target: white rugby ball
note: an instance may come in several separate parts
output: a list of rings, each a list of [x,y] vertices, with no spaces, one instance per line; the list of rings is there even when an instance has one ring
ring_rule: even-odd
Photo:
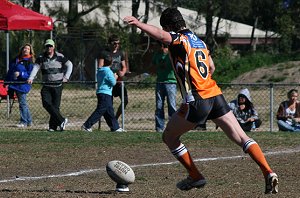
[[[117,160],[113,160],[113,161],[108,162],[106,166],[106,171],[110,178],[118,184],[125,184],[125,185],[133,183],[135,180],[135,174],[131,167],[127,164],[121,161]]]

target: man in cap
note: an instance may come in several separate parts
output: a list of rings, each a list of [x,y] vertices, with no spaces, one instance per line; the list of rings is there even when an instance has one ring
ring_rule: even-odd
[[[65,129],[68,119],[62,116],[60,110],[61,97],[63,88],[62,83],[68,81],[72,72],[73,66],[72,62],[66,58],[63,54],[55,51],[55,42],[51,39],[47,39],[44,44],[45,48],[44,53],[39,56],[36,61],[30,76],[27,81],[30,84],[32,84],[33,80],[37,74],[40,68],[42,72],[42,76],[43,86],[41,92],[42,102],[43,106],[50,115],[49,126],[48,131],[52,132],[58,130],[62,131]]]

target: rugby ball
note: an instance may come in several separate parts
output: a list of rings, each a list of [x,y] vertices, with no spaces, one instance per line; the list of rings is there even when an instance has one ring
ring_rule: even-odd
[[[131,167],[127,164],[121,161],[117,160],[114,160],[107,163],[106,168],[107,173],[112,180],[118,184],[122,184],[127,185],[133,183],[135,180],[135,176],[134,172]]]

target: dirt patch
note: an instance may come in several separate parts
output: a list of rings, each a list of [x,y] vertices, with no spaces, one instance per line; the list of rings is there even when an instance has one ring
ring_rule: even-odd
[[[232,81],[232,83],[271,83],[269,82],[278,83],[300,83],[299,77],[300,73],[300,61],[294,61],[290,62],[277,64],[271,67],[267,67],[259,68],[241,75],[237,78]]]
[[[175,159],[163,143],[136,144],[122,148],[113,146],[102,147],[100,142],[98,147],[75,148],[67,147],[50,153],[46,148],[29,152],[29,146],[22,144],[0,145],[0,150],[4,150],[4,146],[10,146],[11,152],[1,156],[1,161],[0,169],[1,181],[6,179],[12,182],[1,182],[0,197],[12,197],[21,198],[28,197],[37,198],[44,197],[65,198],[78,197],[83,198],[106,197],[151,198],[183,198],[210,197],[214,198],[235,197],[251,198],[256,197],[264,197],[264,180],[260,170],[248,155],[244,154],[241,149],[228,140],[225,136],[215,136],[222,139],[213,139],[210,147],[205,145],[201,140],[190,142],[185,141],[194,159],[201,159],[195,163],[209,182],[203,189],[194,189],[187,192],[181,191],[176,188],[176,183],[187,175],[186,171]],[[297,180],[300,176],[299,168],[300,152],[280,153],[281,150],[297,149],[286,147],[268,147],[263,144],[268,141],[261,139],[261,146],[269,151],[278,151],[279,154],[266,156],[271,166],[280,176],[280,193],[275,197],[299,197]],[[130,186],[130,193],[115,193],[115,184],[107,175],[105,171],[105,165],[108,161],[118,159],[126,162],[131,165],[138,165],[133,168],[136,175],[136,182]],[[79,172],[85,170],[90,170],[83,174],[73,175],[67,175],[70,173]],[[24,154],[18,157],[13,151],[22,150]],[[233,156],[240,156],[242,157],[230,158]],[[45,177],[35,179],[33,177]]]

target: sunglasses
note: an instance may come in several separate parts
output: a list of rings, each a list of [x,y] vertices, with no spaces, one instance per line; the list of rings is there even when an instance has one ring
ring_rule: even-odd
[[[115,41],[110,43],[112,43],[112,45],[120,45],[120,42],[119,41]]]
[[[48,48],[52,48],[54,46],[50,45],[47,45],[44,47]]]

